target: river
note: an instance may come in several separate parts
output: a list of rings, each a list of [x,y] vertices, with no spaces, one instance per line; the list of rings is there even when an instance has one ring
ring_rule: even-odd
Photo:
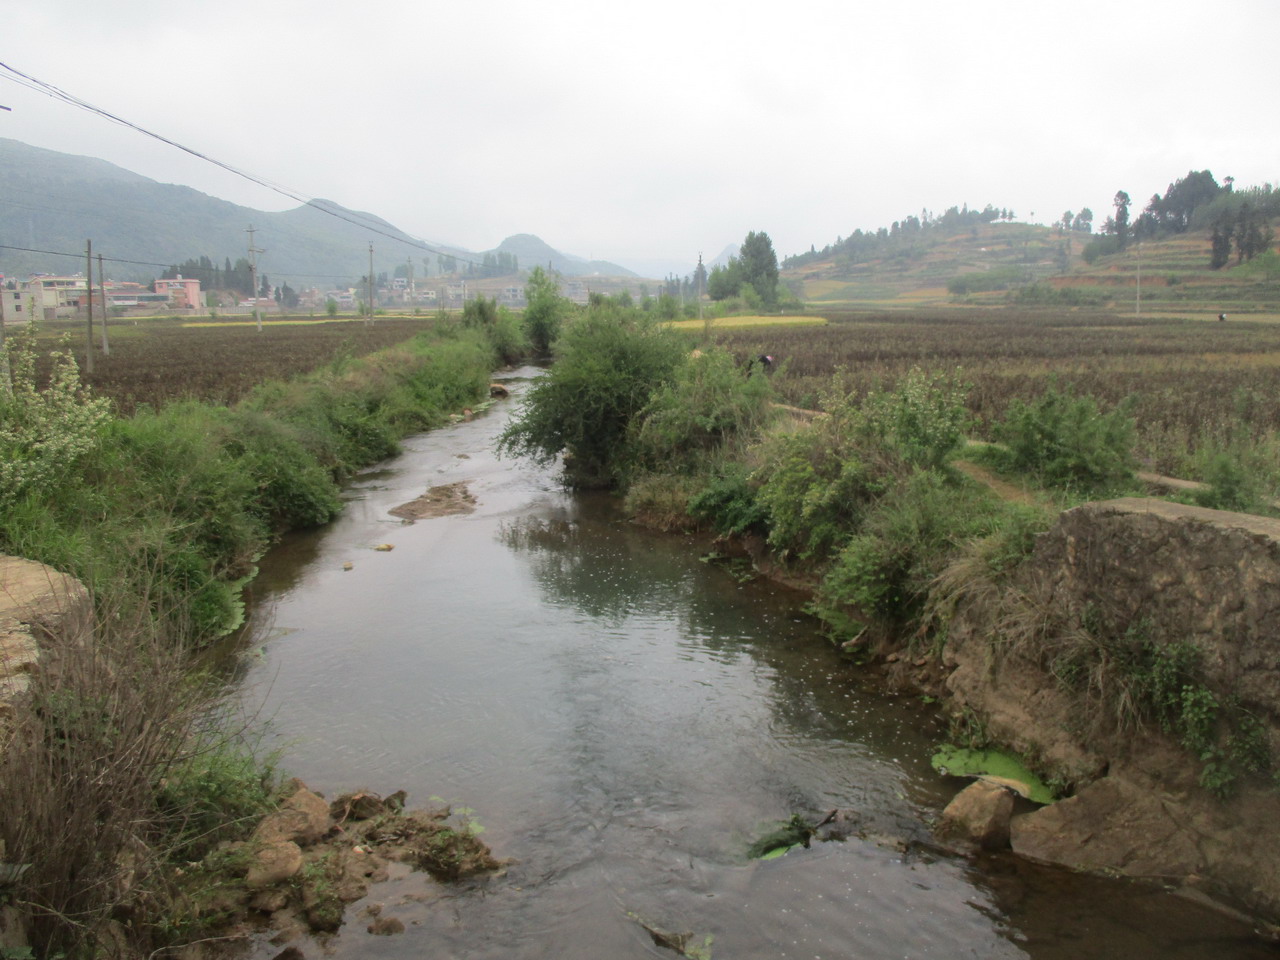
[[[502,876],[446,887],[400,870],[353,907],[339,936],[304,951],[341,958],[555,958],[577,960],[664,956],[641,923],[691,935],[689,945],[717,960],[768,958],[1273,958],[1240,924],[1146,886],[1076,876],[998,855],[971,861],[930,851],[927,824],[959,787],[933,772],[927,759],[944,732],[930,705],[869,689],[802,612],[803,598],[764,581],[741,582],[721,565],[702,561],[706,546],[630,526],[609,497],[566,493],[552,470],[493,456],[492,443],[516,401],[512,399],[469,421],[409,439],[401,456],[355,479],[342,518],[322,529],[292,536],[264,558],[253,588],[253,624],[236,651],[238,689],[288,769],[330,797],[351,789],[408,790],[411,807],[438,797],[472,812],[496,856],[513,861]],[[858,811],[866,834],[758,862],[746,856],[752,840],[795,813],[815,821],[833,807]],[[464,481],[477,502],[473,513],[402,524],[387,512],[433,486]],[[374,901],[407,926],[398,937],[368,936],[362,910]],[[509,378],[515,395],[536,371],[525,368]],[[261,942],[252,956],[272,958],[280,947]]]

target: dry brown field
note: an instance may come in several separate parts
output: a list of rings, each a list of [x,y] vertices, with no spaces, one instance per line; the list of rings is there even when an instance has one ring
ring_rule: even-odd
[[[71,345],[80,363],[83,379],[97,395],[112,398],[119,412],[128,416],[141,404],[159,406],[176,399],[194,399],[232,405],[262,381],[286,379],[315,370],[343,356],[359,357],[405,341],[435,321],[427,318],[379,318],[373,323],[342,321],[309,324],[267,323],[260,333],[253,322],[216,325],[187,325],[179,321],[149,320],[139,324],[114,324],[109,328],[110,356],[104,356],[100,349],[100,333],[95,335],[94,374],[85,374],[85,323],[50,324],[41,330],[41,340],[47,347],[65,332],[71,335]]]
[[[823,311],[830,323],[821,326],[724,330],[715,338],[744,359],[763,353],[774,356],[779,366],[774,381],[785,403],[814,408],[838,374],[841,390],[858,394],[890,386],[912,366],[956,376],[972,386],[968,397],[978,438],[988,436],[991,422],[1002,417],[1013,399],[1032,400],[1053,383],[1078,395],[1092,395],[1105,409],[1129,396],[1135,396],[1140,458],[1152,469],[1175,469],[1203,443],[1259,442],[1280,432],[1280,324],[1249,320],[1122,318],[1113,313],[1000,310],[871,313]]]

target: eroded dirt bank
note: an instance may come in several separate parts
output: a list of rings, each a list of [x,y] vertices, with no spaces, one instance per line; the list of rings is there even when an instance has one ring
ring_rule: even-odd
[[[1138,498],[1090,503],[1063,513],[1012,582],[996,585],[975,579],[954,595],[940,660],[942,670],[927,676],[955,716],[982,725],[988,736],[1029,758],[1043,775],[1072,792],[1070,798],[1013,819],[1012,848],[1021,855],[1066,866],[1160,879],[1201,891],[1271,922],[1280,921],[1280,862],[1269,853],[1280,843],[1280,802],[1271,762],[1280,741],[1280,521]],[[1190,651],[1198,664],[1199,681],[1161,682],[1160,672]],[[1141,709],[1141,696],[1162,696],[1156,717]]]

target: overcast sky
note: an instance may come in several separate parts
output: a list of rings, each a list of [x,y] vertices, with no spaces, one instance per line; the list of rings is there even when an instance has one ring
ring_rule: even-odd
[[[7,5],[1,61],[122,118],[295,192],[378,214],[415,236],[484,251],[513,233],[534,233],[562,252],[617,261],[710,259],[751,230],[767,231],[781,257],[914,214],[962,204],[1011,208],[1021,218],[1047,223],[1088,205],[1100,224],[1117,189],[1129,191],[1138,207],[1190,170],[1206,168],[1243,186],[1280,182],[1280,129],[1275,114],[1278,0],[995,0],[667,2],[374,0],[337,5],[307,0],[35,0]],[[155,140],[12,82],[0,83],[0,135],[63,152],[99,157],[159,181],[178,183],[264,211],[298,204]]]

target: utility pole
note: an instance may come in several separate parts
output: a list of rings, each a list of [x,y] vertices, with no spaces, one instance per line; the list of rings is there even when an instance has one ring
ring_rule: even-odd
[[[374,304],[374,285],[373,262],[373,245],[370,241],[369,248],[368,298],[367,317],[367,323],[371,324],[373,320]]]
[[[251,281],[252,290],[251,295],[251,301],[253,305],[253,315],[255,319],[258,333],[262,331],[262,322],[258,306],[258,296],[256,254],[265,251],[255,247],[254,240],[255,229],[251,224],[246,231],[249,235],[249,242],[248,251],[250,259]]]
[[[1141,253],[1142,243],[1140,240],[1137,245],[1137,270],[1136,283],[1135,306],[1135,316],[1140,318],[1141,282]]]
[[[11,374],[7,349],[5,343],[5,329],[8,294],[4,278],[0,274],[0,395],[11,396],[12,392]]]
[[[105,357],[109,357],[110,353],[107,325],[108,314],[106,306],[107,302],[105,292],[105,280],[103,264],[103,257],[100,252],[97,256],[98,262],[98,268],[100,299],[102,307],[102,349]]]
[[[86,275],[87,340],[86,359],[86,373],[90,375],[94,374],[93,314],[92,307],[92,278],[93,274],[92,251],[92,241],[87,239],[86,262],[87,260]]]

